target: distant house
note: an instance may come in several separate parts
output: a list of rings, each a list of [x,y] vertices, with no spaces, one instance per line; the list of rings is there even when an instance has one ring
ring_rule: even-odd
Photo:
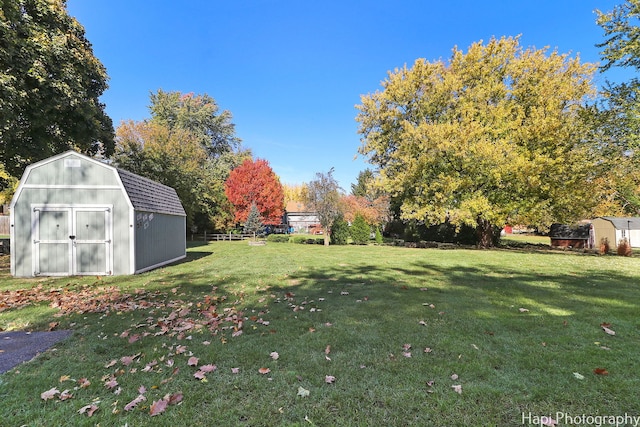
[[[185,258],[186,254],[186,214],[174,189],[148,179],[114,167],[73,151],[69,151],[38,162],[27,167],[12,201],[10,212],[11,272],[15,276],[123,275],[143,272]]]
[[[602,239],[606,238],[613,247],[617,246],[622,239],[626,239],[632,247],[640,248],[640,217],[610,217],[600,217],[596,218],[591,221],[593,228],[596,246]]]
[[[291,201],[286,204],[283,223],[288,225],[294,232],[304,233],[308,233],[312,228],[320,223],[317,213],[310,210],[301,202],[295,201]]]

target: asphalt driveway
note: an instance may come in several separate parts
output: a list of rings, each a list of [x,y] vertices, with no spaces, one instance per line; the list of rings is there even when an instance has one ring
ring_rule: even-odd
[[[0,373],[6,372],[23,362],[28,361],[51,347],[60,341],[71,335],[72,331],[68,330],[58,330],[60,331],[42,332],[26,332],[22,331],[0,332]]]

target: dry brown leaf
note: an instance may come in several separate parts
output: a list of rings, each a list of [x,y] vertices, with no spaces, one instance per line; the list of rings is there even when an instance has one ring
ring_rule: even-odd
[[[141,402],[146,400],[146,397],[142,395],[138,395],[135,399],[128,403],[124,408],[125,411],[131,411]]]
[[[162,400],[154,401],[152,404],[150,408],[150,414],[151,416],[155,416],[160,414],[165,411],[168,404],[168,400],[160,399]]]
[[[54,388],[51,389],[42,393],[41,394],[41,398],[46,401],[46,400],[53,399],[56,395],[60,393],[58,389],[54,387]]]
[[[96,405],[94,404],[90,404],[81,408],[78,412],[80,414],[85,414],[89,417],[90,417],[100,408]]]

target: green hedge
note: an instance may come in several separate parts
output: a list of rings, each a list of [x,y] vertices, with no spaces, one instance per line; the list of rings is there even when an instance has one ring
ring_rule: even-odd
[[[300,244],[324,244],[324,237],[317,238],[313,238],[306,236],[295,236],[291,237],[290,242]]]
[[[290,236],[286,234],[270,234],[267,238],[268,243],[269,242],[280,243],[288,243],[290,240]]]

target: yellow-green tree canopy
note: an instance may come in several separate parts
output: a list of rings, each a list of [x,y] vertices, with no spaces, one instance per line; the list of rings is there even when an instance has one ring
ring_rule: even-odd
[[[357,118],[362,144],[359,151],[379,168],[382,181],[389,193],[402,201],[402,217],[436,223],[447,221],[457,224],[479,225],[483,229],[509,222],[540,225],[577,218],[593,203],[586,181],[589,177],[587,158],[581,139],[583,125],[578,113],[585,101],[595,92],[592,82],[595,66],[549,49],[521,48],[518,38],[503,38],[473,44],[465,53],[455,47],[449,62],[419,59],[409,68],[395,69],[382,84],[383,90],[362,97]]]

